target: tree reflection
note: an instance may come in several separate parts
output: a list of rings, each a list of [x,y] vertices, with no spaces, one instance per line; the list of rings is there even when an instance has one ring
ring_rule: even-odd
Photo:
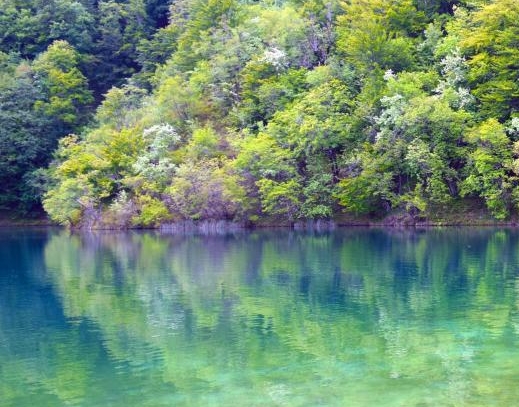
[[[78,349],[78,354],[63,358],[62,368],[74,373],[77,395],[62,393],[60,400],[91,400],[100,403],[114,382],[96,380],[97,396],[84,397],[95,376],[117,372],[123,376],[126,388],[146,386],[148,398],[163,396],[168,403],[217,405],[268,399],[274,404],[302,405],[322,402],[332,396],[351,401],[352,406],[376,403],[375,388],[387,396],[387,406],[405,403],[443,404],[510,405],[519,395],[514,382],[517,372],[518,298],[519,232],[503,229],[391,230],[355,229],[318,234],[281,231],[230,234],[225,236],[179,236],[153,232],[73,234],[65,232],[51,236],[43,251],[47,277],[67,319],[94,330],[99,343],[85,348],[79,327],[64,340],[51,340],[49,352],[59,359],[61,347]],[[59,372],[48,373],[50,389],[59,382]]]

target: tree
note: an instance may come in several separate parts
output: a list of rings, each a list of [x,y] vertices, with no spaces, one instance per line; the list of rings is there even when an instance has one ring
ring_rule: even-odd
[[[47,165],[52,152],[57,143],[58,134],[54,128],[52,119],[33,110],[33,105],[44,98],[44,94],[39,90],[32,79],[32,71],[26,64],[22,64],[17,67],[13,65],[3,71],[8,74],[8,79],[0,82],[0,148],[0,182],[2,186],[0,196],[0,209],[18,210],[27,213],[38,208],[40,191],[34,190],[31,186],[31,173],[39,168]]]
[[[504,126],[495,119],[488,119],[471,130],[467,135],[467,141],[472,145],[472,150],[469,155],[468,175],[462,184],[462,195],[477,194],[482,197],[491,213],[498,219],[505,219],[509,214],[512,207],[518,203],[519,196],[517,189],[519,182],[518,174],[513,171],[513,152],[510,139],[506,135]]]
[[[456,83],[437,85],[437,76],[433,73],[404,73],[397,75],[390,73],[386,75],[387,86],[386,95],[381,100],[382,109],[379,115],[374,118],[374,142],[364,147],[361,153],[353,156],[346,160],[348,170],[343,172],[346,177],[340,181],[336,194],[341,203],[346,209],[362,213],[400,207],[413,212],[425,212],[429,203],[447,203],[458,195],[461,170],[465,164],[466,154],[463,145],[463,136],[470,123],[471,115],[460,107],[459,100],[452,97]],[[442,92],[430,96],[431,92]],[[451,103],[457,106],[452,108]]]
[[[103,221],[102,216],[103,210],[127,188],[126,183],[134,174],[133,166],[144,147],[142,135],[137,129],[125,129],[118,131],[104,127],[90,133],[83,141],[76,136],[65,137],[60,140],[60,144],[55,156],[55,160],[50,170],[50,186],[43,199],[44,208],[54,221],[72,226],[83,225],[87,227],[100,227]]]
[[[30,0],[26,1],[10,0],[3,0],[0,12],[0,35],[2,39],[0,50],[6,52],[18,52],[22,57],[33,59],[42,52],[56,40],[65,40],[81,52],[91,52],[95,35],[95,21],[92,9],[86,6],[80,1],[68,0]]]
[[[89,106],[93,101],[92,93],[88,88],[87,79],[78,68],[80,56],[72,46],[66,41],[56,41],[34,61],[33,68],[37,83],[46,99],[35,102],[35,109],[61,123],[63,127],[63,134],[74,130],[87,122]]]
[[[495,118],[504,121],[519,110],[519,77],[518,73],[519,59],[518,43],[519,33],[519,3],[513,0],[496,0],[484,6],[479,10],[469,16],[460,34],[461,40],[460,44],[464,52],[470,57],[468,61],[470,69],[468,78],[480,105],[481,114],[486,118]]]
[[[247,209],[244,190],[240,183],[240,178],[225,159],[218,159],[202,158],[196,161],[189,160],[180,165],[170,185],[165,191],[166,196],[165,201],[176,220],[219,220],[226,219],[230,220],[243,219]]]
[[[423,30],[425,21],[424,15],[415,8],[411,0],[398,1],[382,0],[353,0],[347,3],[343,3],[344,13],[337,18],[338,50],[345,60],[357,69],[360,73],[365,75],[374,72],[378,69],[399,71],[411,68],[414,64],[413,45],[413,38]]]
[[[95,78],[95,93],[101,95],[113,86],[121,86],[126,78],[139,71],[138,54],[137,48],[139,43],[149,38],[152,31],[152,24],[146,12],[146,7],[143,0],[132,0],[125,2],[119,2],[112,0],[101,0],[98,6],[99,20],[98,25],[99,37],[95,45],[95,53],[94,70],[91,75]]]

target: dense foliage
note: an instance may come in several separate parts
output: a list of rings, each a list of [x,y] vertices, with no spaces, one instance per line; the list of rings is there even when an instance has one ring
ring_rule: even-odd
[[[0,81],[3,124],[0,132],[2,179],[7,191],[1,194],[0,205],[27,206],[26,201],[44,188],[43,205],[53,219],[65,224],[99,227],[151,226],[175,220],[222,219],[253,221],[266,217],[288,221],[334,217],[343,211],[372,216],[400,213],[421,218],[463,199],[483,202],[496,219],[508,219],[519,206],[519,97],[518,78],[519,4],[514,0],[373,0],[249,1],[245,0],[111,1],[86,1],[20,2],[9,0],[0,15],[0,32],[3,38]],[[58,139],[59,144],[49,171],[36,170],[46,165]],[[37,28],[27,32],[29,22]]]
[[[103,98],[103,94],[113,86],[122,86],[130,76],[142,72],[138,47],[152,38],[153,33],[167,22],[167,0],[99,0],[1,0],[0,5],[0,123],[0,210],[15,210],[28,213],[39,207],[45,177],[39,169],[48,166],[59,139],[73,132],[81,133],[92,119],[96,104]]]

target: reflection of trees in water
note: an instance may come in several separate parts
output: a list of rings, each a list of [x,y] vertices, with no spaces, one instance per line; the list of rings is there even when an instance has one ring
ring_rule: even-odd
[[[1,404],[7,406],[27,405],[27,401],[38,403],[32,397],[31,390],[38,388],[46,395],[39,399],[45,405],[55,405],[61,400],[68,400],[71,404],[80,403],[88,390],[88,377],[92,374],[96,350],[86,348],[82,343],[89,335],[84,323],[80,323],[65,336],[62,328],[67,325],[67,321],[61,310],[60,304],[46,278],[44,250],[48,237],[58,232],[34,229],[22,230],[5,229],[0,231],[0,257],[2,261],[0,276],[0,386]]]
[[[395,319],[399,312],[448,314],[457,308],[466,306],[466,300],[485,301],[483,294],[472,296],[483,290],[488,298],[506,298],[506,282],[515,275],[517,236],[509,231],[477,230],[420,231],[396,230],[385,231],[372,229],[346,231],[328,234],[305,235],[286,231],[222,237],[208,236],[164,236],[154,233],[110,233],[54,237],[47,249],[47,263],[52,263],[52,246],[56,246],[61,259],[67,246],[73,246],[70,255],[59,270],[62,275],[75,272],[82,285],[101,288],[106,295],[117,297],[114,287],[121,290],[120,296],[136,293],[148,302],[178,298],[185,307],[191,304],[212,313],[216,304],[222,302],[222,296],[236,297],[242,301],[256,294],[281,299],[289,294],[318,306],[363,307],[376,308],[383,303]],[[72,297],[65,290],[63,297],[76,301],[79,297]],[[377,318],[361,315],[366,318],[376,325]]]
[[[498,390],[477,387],[484,379],[471,373],[475,367],[487,364],[491,370],[498,365],[480,352],[482,346],[507,335],[516,340],[513,328],[518,322],[516,286],[518,235],[515,231],[486,229],[408,230],[351,229],[328,233],[299,233],[286,230],[221,236],[189,236],[167,235],[154,232],[70,234],[66,232],[52,236],[45,248],[45,263],[50,281],[62,303],[66,318],[92,323],[96,326],[111,364],[123,366],[136,377],[159,374],[161,382],[186,390],[199,386],[225,386],[225,380],[241,380],[245,387],[255,385],[257,393],[271,387],[257,369],[293,381],[293,386],[303,388],[309,372],[296,367],[313,362],[319,379],[340,387],[346,379],[370,378],[352,387],[350,391],[363,391],[362,387],[389,379],[400,379],[418,385],[426,379],[443,387],[448,399],[461,404],[478,392],[493,394]],[[225,372],[219,378],[224,382],[214,383],[217,372]],[[278,372],[281,364],[288,372]]]

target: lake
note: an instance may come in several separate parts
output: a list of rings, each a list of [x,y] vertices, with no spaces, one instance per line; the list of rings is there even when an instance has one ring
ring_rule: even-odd
[[[93,406],[407,406],[510,406],[519,404],[519,232],[512,229],[457,228],[414,230],[353,228],[323,233],[296,232],[285,230],[243,232],[209,236],[183,236],[152,232],[105,232],[77,234],[57,229],[0,229],[0,406]]]

